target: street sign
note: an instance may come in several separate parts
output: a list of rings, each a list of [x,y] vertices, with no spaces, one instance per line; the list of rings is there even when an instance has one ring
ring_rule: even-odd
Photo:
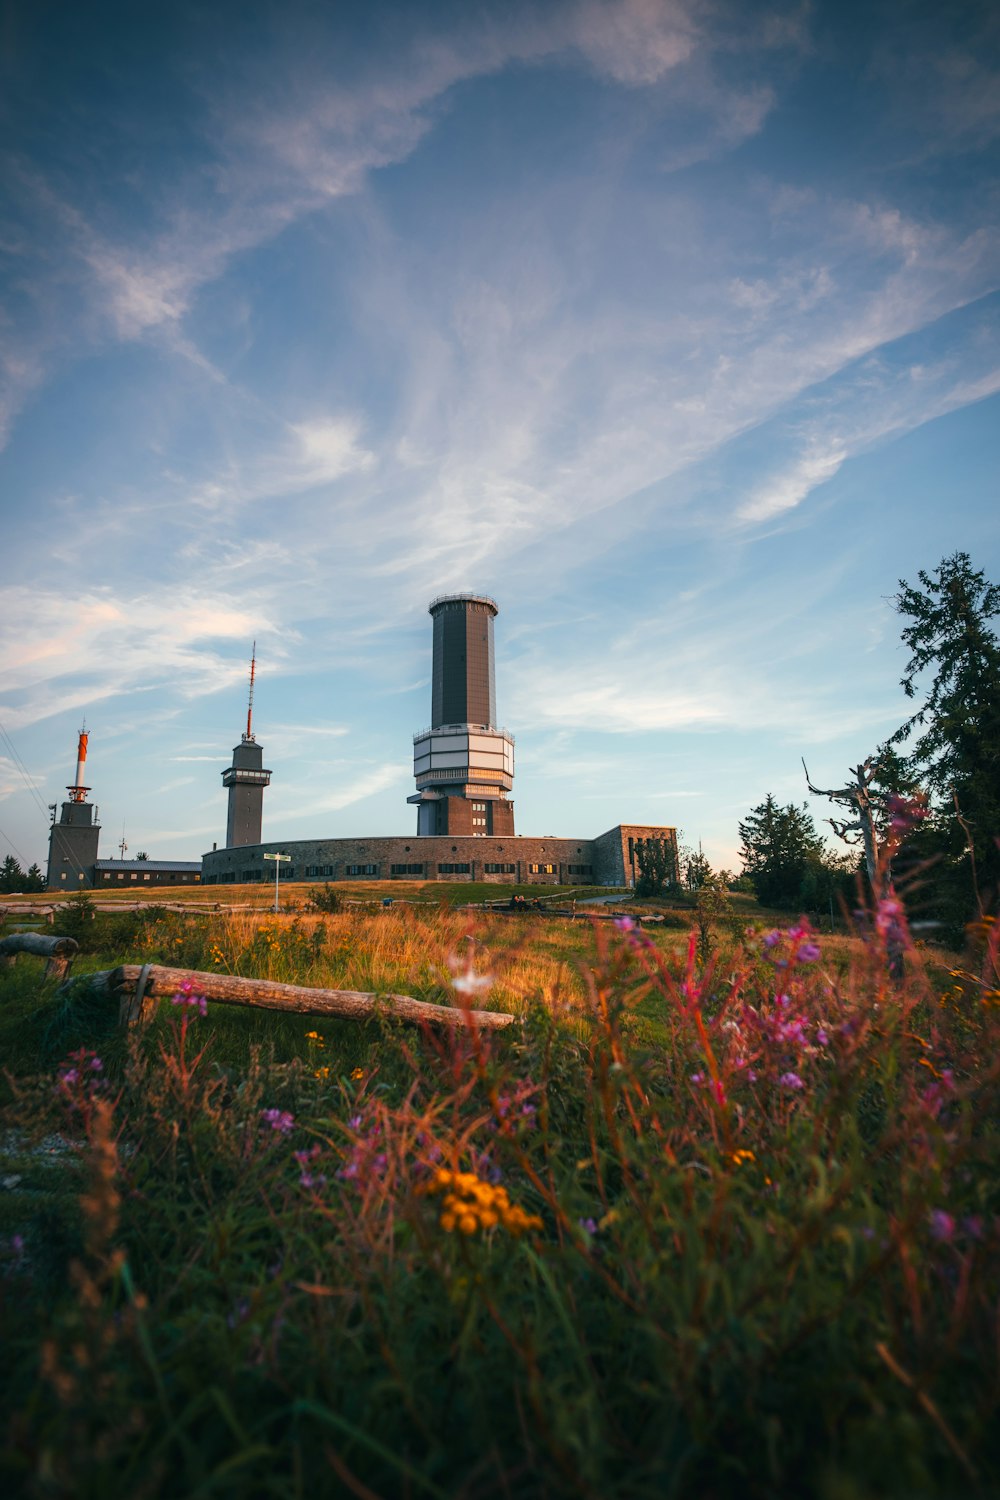
[[[292,857],[291,855],[280,853],[263,853],[263,859],[275,862],[275,902],[274,909],[276,913],[279,909],[279,888],[280,866],[280,862],[290,862]]]

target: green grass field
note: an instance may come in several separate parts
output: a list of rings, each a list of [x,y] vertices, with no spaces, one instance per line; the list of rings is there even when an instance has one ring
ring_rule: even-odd
[[[657,928],[456,910],[448,903],[350,906],[338,913],[206,912],[177,913],[60,914],[82,941],[73,986],[59,993],[28,957],[0,972],[0,1047],[4,1056],[0,1262],[6,1491],[42,1496],[429,1496],[793,1497],[843,1500],[999,1492],[997,1286],[1000,1282],[1000,1020],[996,926],[982,925],[961,962],[911,946],[902,982],[889,979],[883,936],[823,935],[742,904],[699,957],[682,920]],[[423,1034],[381,1015],[362,1025],[210,1004],[162,1002],[150,1023],[125,1034],[85,974],[128,960],[458,1003],[461,984],[476,1005],[513,1012],[516,1026],[495,1036]]]

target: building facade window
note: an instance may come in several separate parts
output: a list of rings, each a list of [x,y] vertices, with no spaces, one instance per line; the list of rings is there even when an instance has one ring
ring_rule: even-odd
[[[346,874],[349,876],[365,876],[367,877],[376,876],[378,872],[378,867],[374,864],[353,864],[346,867]]]
[[[531,863],[528,867],[529,873],[536,874],[552,874],[556,873],[556,868],[554,864]]]
[[[419,875],[423,873],[424,867],[422,863],[411,863],[407,864],[392,864],[390,867],[390,873],[397,876],[410,875]]]
[[[484,866],[484,872],[488,874],[513,874],[517,871],[514,863],[486,863]]]
[[[469,874],[471,868],[469,863],[458,863],[448,862],[448,863],[438,863],[438,872],[442,874]]]

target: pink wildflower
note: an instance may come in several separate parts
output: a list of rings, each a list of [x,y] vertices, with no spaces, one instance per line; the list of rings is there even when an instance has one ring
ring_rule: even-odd
[[[261,1111],[261,1120],[274,1131],[283,1135],[289,1134],[294,1127],[294,1117],[290,1112],[272,1108]]]
[[[953,1216],[944,1210],[935,1208],[930,1215],[930,1230],[932,1238],[940,1242],[950,1242],[954,1237],[956,1226],[956,1222]]]
[[[804,1083],[800,1076],[791,1070],[782,1074],[779,1079],[779,1083],[784,1087],[791,1090],[799,1090],[804,1088]]]
[[[171,998],[171,1005],[186,1009],[203,1017],[207,1016],[207,1000],[204,995],[196,993],[193,986],[190,982],[186,982],[176,994]]]

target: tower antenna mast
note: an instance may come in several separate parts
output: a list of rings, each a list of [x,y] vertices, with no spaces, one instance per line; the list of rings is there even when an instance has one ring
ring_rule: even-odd
[[[246,733],[244,737],[244,742],[252,742],[254,738],[252,731],[252,715],[255,677],[255,655],[256,645],[255,640],[253,644],[249,686],[249,693],[247,723]]]

